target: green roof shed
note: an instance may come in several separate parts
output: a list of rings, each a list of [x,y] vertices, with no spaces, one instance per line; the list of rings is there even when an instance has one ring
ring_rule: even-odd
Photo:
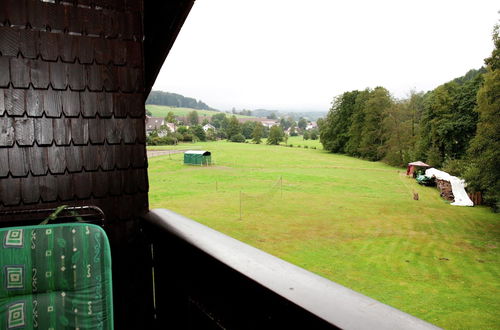
[[[209,151],[197,150],[189,150],[184,153],[184,164],[191,165],[199,165],[201,166],[206,165],[210,165],[211,163],[211,154]]]

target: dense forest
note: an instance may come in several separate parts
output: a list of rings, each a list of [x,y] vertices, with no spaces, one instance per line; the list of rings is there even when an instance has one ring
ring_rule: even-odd
[[[163,105],[167,106],[182,107],[203,110],[211,110],[218,111],[210,107],[206,104],[200,100],[197,101],[196,99],[184,96],[179,94],[160,91],[151,91],[146,101],[146,104]]]
[[[485,60],[486,67],[478,70],[472,70],[463,76],[441,85],[431,91],[425,93],[412,91],[407,99],[395,100],[386,88],[380,87],[346,92],[334,98],[331,108],[326,118],[318,121],[321,142],[326,150],[337,153],[341,153],[374,161],[381,160],[393,165],[402,166],[411,161],[421,160],[455,175],[465,178],[469,190],[483,192],[484,200],[498,210],[500,205],[500,46],[499,27],[495,26],[493,37],[495,48],[491,56]]]

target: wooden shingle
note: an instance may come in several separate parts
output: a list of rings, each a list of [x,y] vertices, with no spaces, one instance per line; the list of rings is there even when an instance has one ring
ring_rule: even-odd
[[[58,42],[56,33],[46,32],[40,32],[40,36],[38,46],[42,59],[46,61],[56,61],[58,57]]]
[[[37,43],[39,32],[32,30],[25,29],[23,30],[19,30],[19,34],[20,38],[19,47],[21,53],[24,58],[35,59],[38,55]]]
[[[114,118],[110,118],[106,120],[106,140],[108,144],[119,144],[121,141],[121,132],[119,126],[119,120]]]
[[[104,143],[106,138],[106,134],[105,129],[106,129],[105,120],[98,117],[94,118],[88,119],[89,125],[88,123],[89,136],[90,142],[93,144],[102,144]]]
[[[117,91],[118,82],[117,71],[116,67],[108,64],[109,65],[102,65],[100,66],[101,70],[101,74],[100,76],[102,81],[103,87],[106,92],[113,92]]]
[[[66,69],[65,64],[62,62],[51,62],[49,66],[50,78],[51,85],[54,90],[62,90],[66,89],[67,84],[67,80]]]
[[[48,171],[48,154],[47,147],[40,147],[35,147],[29,148],[27,156],[29,160],[29,166],[31,174],[37,176],[45,176]]]
[[[83,147],[79,146],[71,145],[65,147],[66,168],[68,172],[73,173],[77,172],[81,172],[83,168],[83,158],[82,153]]]
[[[99,146],[97,145],[89,145],[84,148],[82,153],[84,169],[87,171],[96,171],[99,167],[99,158],[98,150]]]
[[[74,145],[84,145],[88,144],[89,139],[88,124],[88,119],[81,117],[77,117],[79,118],[69,118],[70,123],[71,127],[71,138]]]
[[[93,41],[91,37],[81,36],[83,37],[78,38],[78,59],[79,63],[84,64],[91,64],[93,61]]]
[[[0,200],[4,206],[18,206],[21,201],[21,182],[19,178],[7,177],[9,178],[3,178],[0,182]]]
[[[29,146],[33,145],[34,141],[34,122],[33,118],[20,117],[14,118],[14,122],[15,140],[19,146]]]
[[[126,63],[127,53],[127,42],[116,39],[111,43],[112,49],[111,47],[113,58],[113,63],[116,65],[123,65]]]
[[[70,64],[67,65],[68,69],[68,83],[71,90],[76,91],[82,91],[85,89],[86,85],[86,71],[85,66],[78,63],[78,60],[76,63]]]
[[[12,118],[4,116],[0,118],[0,147],[9,147],[13,145],[15,140],[14,129],[14,122],[13,118]]]
[[[10,88],[8,89],[4,89],[4,99],[5,109],[9,116],[23,116],[25,111],[25,89],[16,89]]]
[[[49,89],[44,91],[43,96],[43,104],[44,112],[47,117],[56,118],[57,118],[61,117],[62,111],[62,103],[61,96],[60,92],[55,91],[51,89]]]
[[[92,185],[93,187],[92,192],[94,197],[99,198],[105,197],[108,193],[108,176],[106,172],[100,171],[96,171],[92,173]]]
[[[91,196],[92,190],[92,184],[91,173],[89,172],[82,172],[78,173],[74,173],[72,176],[74,190],[75,194],[78,199],[87,199]]]
[[[4,56],[16,57],[18,53],[19,49],[20,38],[19,33],[17,30],[12,29],[8,27],[0,27],[0,53]]]
[[[60,175],[55,176],[57,181],[57,189],[58,197],[60,201],[65,201],[72,200],[74,197],[73,181],[70,174],[66,173],[63,173]]]
[[[127,99],[129,106],[128,105],[128,110],[127,112],[128,116],[135,118],[139,118],[143,119],[145,115],[145,107],[144,102],[143,95],[139,93],[135,93],[137,94],[133,94],[129,95],[128,100]]]
[[[69,118],[66,118],[57,118],[53,119],[53,140],[56,146],[66,146],[70,144],[72,138],[71,131],[71,123]]]
[[[101,145],[98,147],[99,153],[99,160],[101,168],[105,171],[110,171],[114,169],[115,169],[115,147],[110,147],[109,145],[103,144],[105,145]]]
[[[8,149],[6,148],[0,148],[0,178],[3,178],[8,176],[9,172],[8,151]]]
[[[65,172],[66,168],[66,162],[65,149],[61,147],[55,145],[51,145],[53,146],[47,147],[48,161],[49,170],[51,174],[61,174]]]
[[[0,72],[3,74],[0,74],[0,87],[8,87],[8,86],[10,82],[10,71],[9,58],[7,57],[0,57]]]
[[[109,185],[109,194],[113,196],[117,196],[121,195],[123,190],[122,187],[123,187],[122,183],[123,179],[121,174],[120,171],[112,171],[108,173],[109,179],[108,181]]]
[[[29,60],[22,58],[10,58],[10,68],[11,82],[14,88],[28,88],[30,81],[30,75]]]
[[[60,59],[64,62],[69,63],[73,63],[76,59],[78,52],[78,40],[75,36],[68,34],[57,34],[58,46],[58,51],[60,55]]]
[[[91,91],[102,91],[103,89],[103,83],[101,74],[102,74],[101,66],[97,65],[88,65],[87,67],[86,65],[87,79],[87,88]]]
[[[21,190],[22,202],[25,204],[30,204],[37,203],[40,199],[40,191],[39,178],[31,175],[26,176],[28,177],[20,179],[21,186]]]
[[[68,117],[78,117],[80,114],[80,93],[76,91],[67,90],[63,92],[61,92],[62,104],[63,111],[65,116]]]
[[[40,146],[47,146],[52,144],[54,140],[53,132],[53,119],[43,117],[35,120],[34,123],[34,134],[36,142]],[[55,121],[60,119],[54,119]]]
[[[14,177],[25,177],[28,173],[29,169],[28,167],[27,156],[28,148],[22,148],[16,145],[8,149],[9,166],[11,175]]]
[[[5,98],[3,89],[0,89],[0,116],[3,116],[5,112],[5,105],[4,98]]]
[[[40,192],[40,196],[43,202],[53,202],[57,200],[57,181],[54,175],[46,175],[44,176],[40,176],[39,178]]]
[[[108,64],[110,60],[110,49],[107,47],[108,45],[107,39],[101,38],[92,38],[93,40],[93,54],[95,62],[95,63],[103,65],[104,64]]]
[[[145,145],[137,144],[133,146],[132,161],[132,167],[144,169],[147,165],[146,149]]]
[[[50,82],[49,67],[49,63],[41,60],[30,60],[30,80],[34,88],[41,89],[47,89]]]
[[[123,118],[127,116],[129,107],[131,106],[130,98],[129,94],[119,93],[114,93],[113,96],[113,100],[114,106],[113,113],[116,119],[117,118]]]
[[[119,121],[123,124],[122,127],[122,136],[124,143],[129,144],[134,144],[136,141],[135,119],[131,119],[125,120],[127,119],[123,119]]]
[[[25,98],[26,102],[26,114],[30,117],[41,117],[43,114],[43,93],[39,90],[35,90],[30,88],[26,92]]]
[[[103,94],[101,93],[100,93],[84,91],[80,93],[80,107],[82,115],[87,118],[92,118],[96,116],[98,107],[97,106],[97,96]]]
[[[128,169],[130,166],[131,160],[132,150],[131,146],[123,144],[120,145],[117,145],[116,149],[115,147],[115,160],[116,168],[123,170],[124,169]]]

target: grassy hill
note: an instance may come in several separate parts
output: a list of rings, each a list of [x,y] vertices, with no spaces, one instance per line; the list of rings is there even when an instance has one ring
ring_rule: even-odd
[[[173,112],[175,116],[179,116],[183,117],[187,115],[188,113],[193,111],[197,111],[201,122],[204,118],[208,119],[215,114],[221,113],[216,111],[202,110],[187,108],[173,107],[169,106],[157,105],[147,104],[146,109],[150,111],[154,117],[166,117],[169,112]],[[235,115],[236,117],[241,118],[250,118],[249,116]],[[228,116],[232,116],[232,114],[225,114]]]
[[[340,155],[331,154],[319,149],[230,143],[223,141],[200,144],[173,146],[173,149],[201,148],[211,150],[217,165],[209,167],[183,166],[181,154],[149,158],[150,208],[168,208],[286,260],[390,305],[442,327],[453,329],[491,329],[499,327],[498,312],[500,308],[500,218],[485,207],[455,207],[441,199],[436,188],[418,186],[414,180],[406,177],[403,170],[377,162],[370,162]],[[413,200],[413,192],[417,192],[421,198],[417,201]],[[293,144],[300,144],[300,138],[294,138]],[[242,208],[240,217],[240,195]]]

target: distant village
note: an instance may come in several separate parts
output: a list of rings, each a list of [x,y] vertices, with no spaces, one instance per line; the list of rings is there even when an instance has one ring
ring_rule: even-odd
[[[278,127],[284,136],[294,136],[303,135],[305,139],[317,139],[319,135],[317,122],[308,120],[301,118],[297,121],[290,117],[286,118],[264,118],[243,116],[239,116],[223,113],[217,113],[211,116],[204,115],[201,119],[198,112],[194,110],[185,116],[174,116],[171,111],[166,117],[160,117],[146,116],[146,131],[147,141],[149,145],[168,144],[176,144],[179,142],[212,141],[226,139],[235,142],[245,142],[245,140],[255,138],[256,125],[262,127],[261,138],[267,138],[272,127]]]

